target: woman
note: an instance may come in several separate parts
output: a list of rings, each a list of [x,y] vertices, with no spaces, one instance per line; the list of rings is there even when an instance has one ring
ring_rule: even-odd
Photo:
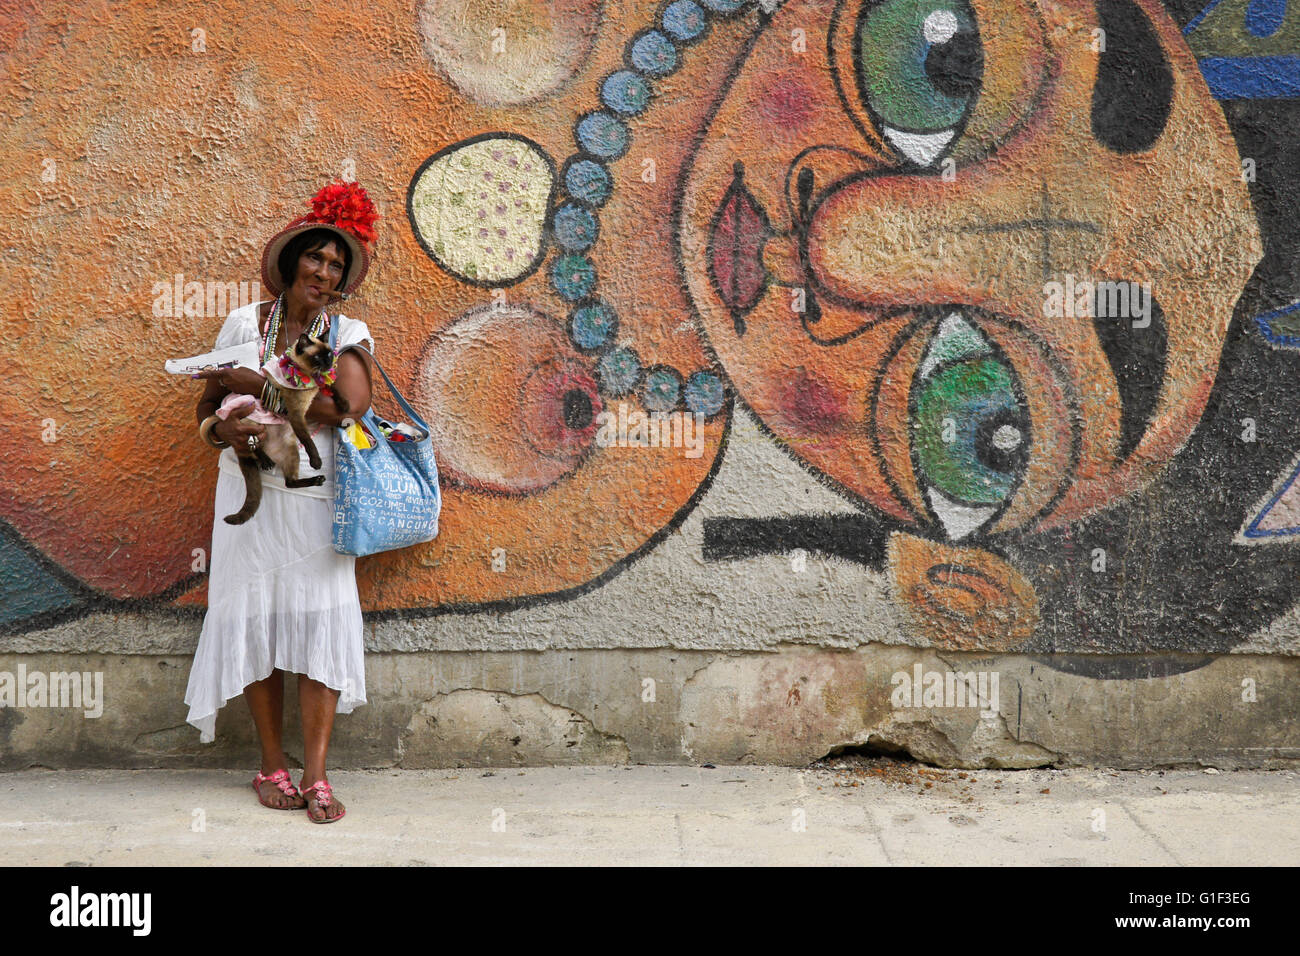
[[[312,822],[327,823],[342,818],[345,806],[334,797],[325,770],[334,713],[347,713],[365,701],[362,618],[355,578],[355,557],[334,552],[332,544],[334,454],[338,425],[361,418],[372,400],[369,368],[355,350],[338,357],[334,389],[347,399],[348,414],[340,414],[331,395],[318,394],[306,415],[323,465],[317,472],[300,448],[299,477],[326,476],[323,485],[287,489],[281,469],[263,473],[264,495],[255,515],[243,525],[229,525],[222,518],[241,509],[246,489],[236,456],[252,456],[266,428],[247,419],[251,404],[222,420],[214,414],[227,392],[255,395],[270,409],[277,403],[274,388],[260,371],[244,368],[199,373],[208,382],[196,410],[202,437],[223,450],[219,456],[207,610],[187,689],[188,722],[199,728],[203,742],[213,740],[216,710],[242,691],[248,703],[261,743],[261,769],[252,782],[261,804],[274,809],[306,809]],[[282,351],[308,329],[325,339],[331,322],[339,323],[336,348],[363,341],[374,347],[367,324],[327,310],[331,300],[354,291],[368,272],[375,209],[359,186],[335,183],[312,199],[313,213],[290,224],[265,246],[262,264],[262,282],[278,299],[245,306],[229,314],[215,344],[218,349],[254,340],[262,343],[263,360]],[[304,743],[303,774],[297,788],[290,780],[282,740],[284,672],[297,673]]]

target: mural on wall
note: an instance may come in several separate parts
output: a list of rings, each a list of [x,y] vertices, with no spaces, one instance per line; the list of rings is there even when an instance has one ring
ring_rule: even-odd
[[[1295,604],[1300,523],[1300,419],[1290,407],[1300,360],[1299,175],[1300,13],[1277,0],[1216,0],[1203,9],[1139,0],[497,0],[469,18],[461,2],[429,0],[352,9],[323,3],[312,32],[296,24],[288,1],[219,15],[185,3],[165,11],[109,8],[94,22],[58,4],[11,9],[0,23],[7,74],[0,152],[34,175],[2,185],[20,250],[5,276],[4,347],[18,390],[0,395],[0,476],[14,492],[0,506],[0,628],[26,631],[110,605],[202,610],[205,577],[193,558],[211,528],[212,480],[188,429],[191,407],[160,374],[161,357],[209,346],[223,317],[181,307],[185,284],[159,317],[159,277],[242,278],[292,198],[344,167],[381,203],[380,257],[354,310],[376,330],[377,353],[433,427],[447,504],[437,541],[359,562],[363,607],[375,614],[471,613],[521,607],[592,591],[661,542],[698,503],[723,459],[731,417],[742,407],[791,458],[860,514],[705,520],[703,557],[711,562],[811,548],[880,569],[920,636],[941,648],[1073,653],[1055,666],[1107,676],[1084,652],[1226,651]],[[186,423],[175,437],[140,439],[139,420]],[[84,57],[84,76],[70,76],[64,49]],[[629,432],[651,440],[633,449],[608,439]]]

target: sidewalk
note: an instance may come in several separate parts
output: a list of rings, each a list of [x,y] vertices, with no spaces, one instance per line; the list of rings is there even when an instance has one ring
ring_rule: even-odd
[[[312,826],[303,812],[277,812],[260,807],[249,784],[253,771],[28,771],[0,775],[0,865],[215,865],[278,862],[325,864],[477,864],[823,865],[827,864],[1300,865],[1300,775],[1296,771],[1207,773],[1203,771],[943,771],[881,758],[853,758],[811,768],[641,766],[421,771],[341,771],[330,775],[337,795],[349,808],[345,819],[329,826]]]

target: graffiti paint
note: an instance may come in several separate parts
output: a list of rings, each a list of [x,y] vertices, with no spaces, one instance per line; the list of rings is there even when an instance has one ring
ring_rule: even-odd
[[[1115,676],[1089,654],[1227,651],[1290,609],[1296,596],[1294,479],[1300,420],[1288,406],[1297,373],[1294,262],[1300,218],[1293,82],[1295,4],[1222,2],[1200,11],[1143,0],[706,0],[486,3],[469,19],[452,3],[321,5],[310,32],[286,4],[117,6],[92,19],[73,4],[10,5],[0,21],[6,117],[0,152],[20,175],[0,185],[15,248],[3,276],[5,360],[17,387],[0,396],[0,575],[0,629],[12,634],[108,606],[200,614],[206,577],[194,558],[210,531],[213,478],[189,432],[190,406],[160,374],[161,357],[209,348],[217,327],[209,316],[152,308],[155,286],[177,274],[219,284],[249,279],[263,239],[294,214],[285,183],[359,177],[381,206],[379,257],[356,307],[377,332],[385,365],[432,425],[445,486],[439,539],[358,563],[363,606],[372,615],[493,614],[592,593],[657,548],[707,496],[736,414],[752,416],[768,439],[856,514],[706,518],[700,559],[709,567],[766,553],[817,551],[879,573],[917,644],[1050,655],[1055,667]],[[692,422],[692,443],[598,439],[612,414]]]

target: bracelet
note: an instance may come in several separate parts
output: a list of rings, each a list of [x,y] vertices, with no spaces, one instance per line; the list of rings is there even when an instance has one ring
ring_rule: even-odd
[[[265,381],[262,390],[260,400],[263,407],[268,411],[281,414],[284,410],[283,397],[278,386],[268,377]]]
[[[220,417],[214,414],[207,417],[199,426],[199,433],[203,440],[214,447],[219,449],[230,447],[228,443],[217,438],[211,433],[216,423],[220,421]]]

